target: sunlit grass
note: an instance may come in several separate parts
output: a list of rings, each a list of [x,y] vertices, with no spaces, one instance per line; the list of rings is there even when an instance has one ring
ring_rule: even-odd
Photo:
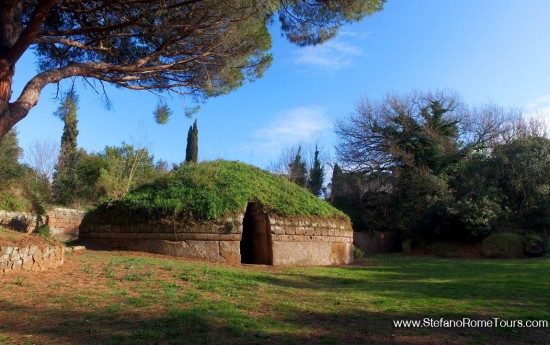
[[[141,255],[115,255],[103,252],[88,252],[78,256],[80,268],[72,278],[86,281],[85,288],[50,281],[46,284],[54,289],[47,300],[35,298],[38,287],[28,283],[11,291],[25,293],[22,302],[5,300],[0,301],[0,317],[6,320],[15,320],[29,313],[35,303],[44,303],[41,316],[49,319],[47,325],[35,328],[30,324],[25,332],[47,337],[45,343],[104,343],[108,344],[193,343],[241,344],[256,343],[335,344],[368,342],[369,337],[385,337],[396,333],[404,337],[424,337],[451,338],[459,343],[474,344],[499,336],[499,343],[515,343],[518,335],[535,343],[545,336],[543,331],[490,329],[472,330],[459,333],[443,329],[394,329],[392,321],[396,319],[439,318],[489,318],[550,320],[549,259],[500,261],[466,260],[451,260],[389,256],[369,258],[354,266],[301,268],[281,268],[254,266],[236,267]],[[1,336],[20,340],[20,335],[6,327]]]

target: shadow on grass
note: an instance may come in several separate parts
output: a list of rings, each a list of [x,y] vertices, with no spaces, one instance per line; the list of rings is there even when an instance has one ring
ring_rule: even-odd
[[[380,296],[386,296],[398,299],[446,299],[450,301],[482,301],[486,303],[499,303],[502,314],[493,316],[512,317],[518,305],[523,305],[527,308],[534,305],[550,305],[550,260],[499,261],[495,260],[468,260],[422,259],[405,261],[401,258],[396,262],[390,260],[371,266],[357,266],[316,269],[294,269],[287,273],[267,276],[258,276],[253,279],[279,287],[343,293],[368,292]],[[524,317],[550,319],[550,309],[540,308],[531,317],[527,311]],[[508,313],[507,306],[512,308]]]
[[[95,279],[125,280],[131,273],[134,294],[116,299],[107,307],[92,307],[69,300],[64,304],[31,306],[0,298],[0,315],[8,315],[0,324],[0,336],[12,337],[13,343],[90,344],[440,344],[489,344],[550,343],[549,329],[407,329],[394,327],[392,320],[434,318],[458,319],[467,316],[473,319],[499,317],[510,319],[550,319],[548,260],[524,261],[503,261],[420,260],[403,258],[369,262],[364,266],[283,269],[274,271],[220,266],[144,257],[103,257],[98,253],[98,257],[111,272],[97,270]],[[73,296],[85,302],[103,296],[90,287]],[[162,279],[139,276],[151,268],[168,269]],[[80,257],[85,263],[95,260],[96,252]],[[192,297],[184,299],[182,293],[191,293]],[[431,308],[431,303],[438,304],[442,308]],[[467,303],[453,310],[454,304]],[[464,315],[466,310],[471,310],[473,315]],[[477,313],[475,306],[486,313]]]
[[[386,313],[374,313],[361,310],[350,310],[343,312],[306,312],[294,310],[292,316],[283,320],[286,325],[275,330],[264,330],[256,321],[255,317],[243,314],[235,315],[223,305],[219,306],[210,303],[202,306],[173,309],[161,315],[149,315],[145,313],[117,312],[107,309],[93,311],[25,308],[24,312],[30,315],[39,313],[48,318],[48,323],[22,323],[15,320],[7,320],[0,328],[0,334],[4,333],[18,344],[20,340],[33,343],[78,344],[368,344],[492,344],[547,343],[550,339],[547,332],[541,329],[519,332],[502,329],[469,329],[435,328],[425,329],[395,328],[392,321],[407,319],[422,320],[425,316],[413,314],[405,318],[401,315]],[[22,309],[16,304],[1,302],[0,310]]]

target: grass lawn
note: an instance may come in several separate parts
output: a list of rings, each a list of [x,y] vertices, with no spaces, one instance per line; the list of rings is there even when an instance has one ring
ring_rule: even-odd
[[[260,266],[234,267],[147,254],[124,252],[86,251],[70,254],[64,266],[55,271],[36,273],[20,273],[0,276],[0,344],[331,344],[550,344],[550,328],[394,328],[393,319],[490,319],[496,317],[507,320],[550,320],[550,259],[514,260],[461,260],[392,256],[379,256],[367,259],[354,266],[303,268],[283,268]]]

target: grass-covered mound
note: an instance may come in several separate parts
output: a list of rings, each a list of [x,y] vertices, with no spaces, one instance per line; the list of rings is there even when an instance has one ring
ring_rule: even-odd
[[[219,160],[205,163],[186,165],[150,184],[144,185],[132,191],[119,201],[108,206],[116,211],[117,218],[135,222],[144,218],[153,219],[167,218],[180,221],[191,220],[215,220],[227,215],[244,212],[249,202],[253,201],[258,202],[265,212],[270,212],[282,216],[329,217],[348,218],[342,212],[334,208],[328,203],[316,197],[306,190],[285,179],[253,166],[237,162]],[[107,207],[103,205],[98,211]]]

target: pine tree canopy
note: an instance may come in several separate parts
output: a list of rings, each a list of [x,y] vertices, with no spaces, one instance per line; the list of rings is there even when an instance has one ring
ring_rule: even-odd
[[[67,78],[78,77],[91,78],[133,90],[172,91],[196,96],[200,99],[227,93],[248,81],[260,78],[271,62],[271,36],[267,28],[278,19],[282,33],[292,42],[301,46],[318,44],[333,37],[342,24],[358,20],[381,9],[385,0],[336,0],[316,1],[294,0],[178,0],[111,0],[70,1],[66,0],[20,0],[16,1],[0,1],[0,139],[37,104],[41,90],[48,84]],[[39,73],[30,79],[21,93],[12,101],[12,82],[15,72],[15,64],[30,47],[35,50],[39,60]]]

